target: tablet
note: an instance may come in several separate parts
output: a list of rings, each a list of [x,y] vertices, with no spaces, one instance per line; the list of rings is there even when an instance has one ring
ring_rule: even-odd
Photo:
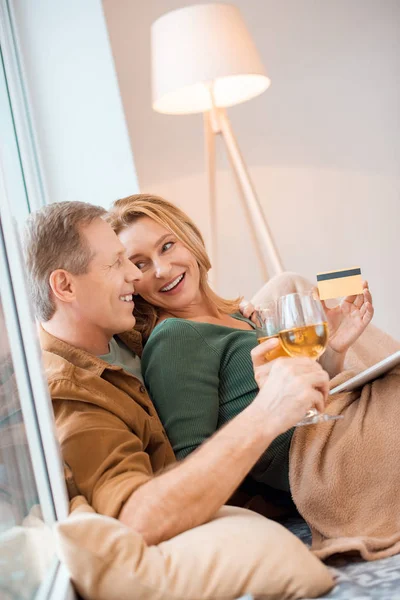
[[[340,392],[354,390],[384,374],[400,363],[400,351],[398,351],[353,377],[329,391],[330,395]]]

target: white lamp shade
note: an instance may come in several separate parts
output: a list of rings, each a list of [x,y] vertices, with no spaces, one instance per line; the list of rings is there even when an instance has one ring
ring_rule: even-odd
[[[267,89],[270,83],[256,48],[237,7],[226,4],[204,4],[185,7],[165,14],[153,23],[151,32],[152,52],[153,108],[158,112],[170,114],[195,113],[210,110],[212,106],[209,84],[213,83],[213,93],[215,105],[219,107],[226,107],[243,102],[258,95]]]

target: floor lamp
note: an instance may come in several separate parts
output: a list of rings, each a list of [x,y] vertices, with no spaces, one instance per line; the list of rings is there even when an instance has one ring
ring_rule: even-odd
[[[185,7],[165,14],[152,24],[152,58],[153,108],[158,112],[168,114],[204,113],[204,122],[210,202],[210,256],[213,267],[212,280],[216,284],[216,176],[215,141],[217,134],[222,137],[234,172],[241,191],[245,209],[264,280],[268,280],[268,271],[277,274],[283,272],[283,266],[256,193],[230,124],[225,108],[248,100],[264,92],[270,83],[256,48],[237,7],[226,4],[205,4]]]

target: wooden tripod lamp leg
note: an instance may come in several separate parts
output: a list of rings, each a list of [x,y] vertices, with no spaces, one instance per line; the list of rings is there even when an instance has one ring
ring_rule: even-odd
[[[284,269],[265,217],[251,181],[246,166],[242,157],[230,123],[225,110],[218,107],[218,117],[220,130],[225,143],[232,167],[236,175],[243,193],[243,197],[249,218],[250,227],[253,234],[256,249],[261,250],[262,254],[258,251],[265,281],[268,279],[267,273],[268,271],[264,256],[267,256],[269,263],[272,268],[274,274],[278,274],[283,273]]]

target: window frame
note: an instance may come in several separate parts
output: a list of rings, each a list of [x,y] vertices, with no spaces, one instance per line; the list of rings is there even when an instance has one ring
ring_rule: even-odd
[[[45,522],[50,525],[67,517],[69,508],[60,452],[56,437],[53,411],[41,360],[41,354],[28,294],[24,265],[20,250],[19,238],[7,194],[5,177],[0,158],[0,293],[12,359],[19,393],[19,397],[36,484]],[[38,209],[48,203],[44,177],[30,109],[31,105],[27,88],[14,18],[12,0],[0,0],[0,48],[1,54],[0,69],[3,69],[12,125],[7,126],[7,137],[14,139],[4,140],[14,146],[11,164],[18,163],[19,174],[25,194],[19,193],[18,202],[24,197],[25,206],[17,206],[17,215]],[[75,600],[76,596],[67,571],[56,556],[54,561],[36,593],[35,600]]]
[[[59,447],[56,439],[53,412],[41,361],[41,356],[29,300],[24,269],[16,226],[7,202],[2,171],[0,166],[0,271],[2,275],[0,279],[0,296],[19,395],[19,399],[40,503],[46,525],[53,526],[56,521],[65,519],[68,514],[68,500]],[[53,563],[35,595],[35,600],[73,600],[76,596],[67,572],[56,556]]]
[[[20,396],[20,401],[38,487],[43,486],[42,490],[38,489],[38,493],[43,495],[43,511],[49,524],[53,524],[55,520],[65,519],[68,514],[68,505],[59,448],[56,438],[53,413],[46,380],[44,376],[35,323],[30,304],[25,272],[16,225],[12,217],[5,190],[3,173],[0,167],[0,227],[2,235],[1,250],[2,281],[0,287],[11,352]]]
[[[45,183],[44,173],[31,110],[30,111],[31,102],[28,89],[25,84],[26,78],[15,21],[14,10],[12,0],[0,0],[0,45],[2,53],[9,97],[15,133],[29,208],[30,212],[38,209],[48,203],[48,196]]]

